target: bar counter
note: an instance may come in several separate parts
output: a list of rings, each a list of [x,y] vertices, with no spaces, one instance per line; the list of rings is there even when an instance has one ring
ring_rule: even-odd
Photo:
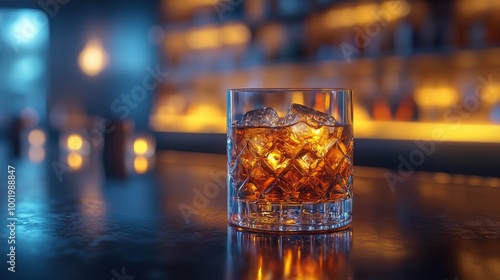
[[[6,260],[8,233],[3,225],[1,243],[1,279],[129,279],[361,279],[500,279],[500,179],[438,173],[414,173],[392,187],[387,183],[388,170],[356,166],[354,170],[354,210],[352,228],[340,232],[311,234],[265,234],[238,230],[228,226],[226,214],[226,156],[218,155],[164,151],[157,154],[155,171],[125,180],[104,179],[101,164],[89,164],[79,171],[65,172],[59,181],[49,161],[36,165],[24,160],[10,161],[16,168],[17,184],[16,203],[16,273],[8,272]],[[1,220],[7,223],[7,192],[5,187],[0,196],[2,203]],[[2,183],[7,181],[6,170],[1,175]]]

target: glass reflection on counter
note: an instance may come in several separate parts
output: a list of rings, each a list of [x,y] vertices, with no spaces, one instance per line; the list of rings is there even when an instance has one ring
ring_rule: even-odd
[[[351,277],[350,266],[352,243],[352,230],[348,229],[340,232],[317,234],[267,234],[243,231],[229,226],[227,236],[228,249],[227,274],[227,279],[346,279]]]

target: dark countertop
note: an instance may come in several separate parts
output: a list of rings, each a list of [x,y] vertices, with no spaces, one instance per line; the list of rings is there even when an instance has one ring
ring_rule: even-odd
[[[125,181],[104,179],[101,165],[93,164],[81,170],[63,174],[63,182],[58,182],[50,163],[34,165],[24,160],[11,161],[16,166],[17,186],[16,273],[7,272],[7,226],[2,226],[0,245],[1,261],[0,279],[126,279],[130,280],[165,279],[385,279],[500,279],[500,179],[461,176],[438,173],[414,173],[393,188],[389,187],[384,176],[386,170],[362,167],[355,167],[354,194],[354,216],[352,228],[341,232],[324,234],[278,235],[259,234],[236,230],[227,226],[226,211],[225,156],[174,152],[158,153],[155,172],[134,176]],[[3,188],[0,194],[0,220],[7,224],[7,190]],[[7,179],[6,167],[0,178],[3,187]]]

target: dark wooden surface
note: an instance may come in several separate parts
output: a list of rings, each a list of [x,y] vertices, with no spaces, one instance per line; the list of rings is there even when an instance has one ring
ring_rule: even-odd
[[[500,180],[435,173],[414,173],[392,189],[386,182],[384,169],[356,167],[354,185],[354,217],[351,229],[340,233],[292,235],[271,235],[242,232],[228,227],[226,217],[225,155],[162,152],[157,155],[156,171],[126,180],[109,180],[104,178],[101,164],[96,162],[79,171],[65,173],[61,182],[56,177],[48,159],[46,163],[35,165],[23,160],[4,160],[0,177],[2,188],[0,195],[0,220],[7,224],[6,166],[8,162],[17,167],[17,214],[16,273],[7,272],[7,232],[2,225],[0,244],[0,279],[130,279],[140,280],[153,279],[441,279],[500,279]],[[185,219],[180,208],[192,214]],[[209,196],[198,197],[206,191]]]

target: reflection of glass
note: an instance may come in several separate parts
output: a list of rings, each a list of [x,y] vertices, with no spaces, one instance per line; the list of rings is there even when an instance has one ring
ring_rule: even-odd
[[[227,279],[347,279],[350,275],[350,252],[352,245],[352,229],[326,234],[282,234],[262,234],[242,231],[236,228],[229,227],[227,240],[228,244]]]
[[[340,89],[239,89],[228,91],[228,193],[229,219],[231,223],[243,227],[262,230],[281,231],[311,231],[343,228],[350,223],[352,212],[352,166],[353,144],[351,91]]]

